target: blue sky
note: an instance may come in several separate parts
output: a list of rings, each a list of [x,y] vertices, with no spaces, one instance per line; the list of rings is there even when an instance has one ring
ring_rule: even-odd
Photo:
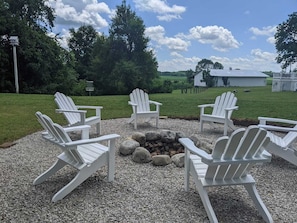
[[[222,64],[225,69],[236,69],[280,72],[281,66],[274,61],[277,55],[275,50],[274,37],[277,25],[286,21],[293,12],[297,11],[297,0],[228,0],[224,1],[218,0],[166,0],[125,0],[136,14],[143,19],[146,30],[145,34],[150,38],[149,46],[154,52],[157,59],[160,71],[166,71],[195,70],[195,67],[200,60],[205,58]],[[55,9],[56,18],[53,33],[58,34],[64,41],[60,44],[64,44],[69,35],[69,28],[77,28],[83,25],[91,25],[100,33],[108,34],[108,30],[111,23],[111,19],[115,14],[116,6],[121,4],[121,0],[106,1],[92,0],[49,0],[49,4]]]

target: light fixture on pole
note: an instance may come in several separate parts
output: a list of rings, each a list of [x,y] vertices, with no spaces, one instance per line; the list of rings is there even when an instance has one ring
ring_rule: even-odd
[[[18,36],[10,36],[9,41],[10,41],[10,45],[12,45],[13,51],[13,55],[14,69],[15,83],[16,93],[19,93],[18,75],[17,63],[16,46],[20,45],[19,44],[19,41]]]

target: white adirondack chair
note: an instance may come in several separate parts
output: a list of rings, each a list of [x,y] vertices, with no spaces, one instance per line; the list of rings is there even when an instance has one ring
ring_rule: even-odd
[[[155,101],[149,100],[149,98],[148,94],[141,89],[135,88],[130,94],[130,101],[128,101],[128,104],[132,106],[133,113],[129,121],[130,124],[133,120],[134,122],[134,128],[137,129],[137,120],[140,118],[146,118],[147,123],[151,118],[155,118],[156,120],[156,127],[158,128],[159,115],[161,103]],[[150,108],[150,104],[154,104],[155,106],[155,110],[151,110]]]
[[[234,130],[236,128],[235,127],[232,120],[231,121],[231,116],[233,111],[238,109],[238,106],[236,106],[237,98],[232,92],[225,92],[221,95],[216,97],[214,104],[210,104],[198,105],[200,109],[200,129],[201,133],[203,130],[203,126],[204,122],[217,123],[223,123],[224,125],[224,135],[227,135],[228,126]],[[212,113],[210,114],[206,114],[204,109],[208,107],[212,107]]]
[[[120,136],[116,134],[111,134],[89,139],[83,139],[75,141],[72,141],[64,129],[59,125],[55,123],[47,116],[39,112],[36,112],[36,116],[46,131],[42,134],[45,139],[57,145],[62,149],[62,153],[57,157],[58,159],[50,168],[35,179],[33,184],[36,185],[41,183],[68,164],[78,170],[78,172],[74,179],[61,189],[53,196],[52,201],[55,202],[62,199],[72,191],[89,177],[100,168],[106,164],[108,167],[108,181],[114,181],[115,161],[115,140]],[[99,142],[107,141],[107,145],[99,143]]]
[[[210,222],[218,222],[218,221],[208,196],[207,187],[237,185],[244,185],[260,213],[263,218],[266,222],[273,222],[272,218],[269,212],[260,197],[255,186],[255,179],[248,173],[252,166],[257,163],[268,162],[271,160],[271,154],[264,150],[263,146],[267,144],[269,139],[265,130],[255,126],[250,126],[246,130],[242,128],[234,131],[230,137],[224,136],[217,140],[212,154],[209,154],[198,148],[194,144],[190,139],[186,138],[179,139],[180,143],[184,145],[185,149],[185,190],[189,191],[189,180],[190,174],[194,179],[195,183]]]
[[[270,142],[266,147],[266,150],[275,155],[284,159],[293,164],[297,166],[297,148],[293,147],[296,142],[297,138],[297,121],[285,119],[265,117],[258,117],[259,121],[259,126],[268,130],[268,135],[271,141]],[[280,126],[268,125],[268,122],[273,123],[277,123],[294,125],[294,127],[282,127]],[[275,132],[281,132],[286,133],[283,137],[276,135]]]
[[[96,130],[99,135],[101,132],[101,112],[102,106],[92,106],[76,105],[70,97],[63,94],[64,93],[56,92],[54,96],[55,96],[55,101],[59,109],[56,109],[56,112],[61,113],[63,113],[70,126],[85,125],[91,125],[96,124]],[[80,109],[95,109],[96,111],[96,115],[94,116],[86,117],[87,110],[78,110]]]

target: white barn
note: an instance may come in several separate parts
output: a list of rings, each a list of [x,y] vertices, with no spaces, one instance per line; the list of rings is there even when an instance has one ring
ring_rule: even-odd
[[[214,77],[214,86],[217,87],[229,86],[240,87],[264,86],[266,86],[266,78],[269,77],[269,76],[261,72],[252,70],[236,70],[228,69],[230,70],[218,69],[210,69],[210,76]],[[194,76],[194,86],[200,87],[204,87],[206,86],[205,82],[201,81],[203,80],[202,71],[201,71]],[[225,86],[224,81],[227,82]]]

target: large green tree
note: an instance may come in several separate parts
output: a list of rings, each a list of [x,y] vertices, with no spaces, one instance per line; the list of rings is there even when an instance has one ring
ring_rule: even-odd
[[[27,93],[52,93],[62,88],[64,92],[73,86],[71,83],[76,80],[76,75],[71,67],[72,59],[65,50],[60,47],[55,39],[48,36],[47,33],[53,26],[54,18],[53,9],[46,5],[45,0],[24,0],[20,1],[10,0],[0,0],[0,36],[4,37],[1,42],[0,61],[1,66],[0,85],[0,92],[14,92],[14,79],[12,63],[12,51],[8,41],[10,36],[15,35],[19,37],[19,45],[17,49],[20,92]]]
[[[289,16],[288,20],[282,23],[277,26],[277,30],[275,34],[275,45],[278,55],[276,59],[277,63],[281,63],[282,68],[284,69],[297,62],[297,12],[295,12],[290,15]]]
[[[122,84],[121,89],[121,93],[129,93],[133,88],[137,87],[149,89],[152,87],[152,80],[158,76],[157,67],[157,62],[152,51],[148,50],[147,46],[149,41],[149,39],[144,35],[145,27],[142,19],[136,15],[136,13],[131,10],[130,6],[126,6],[126,1],[122,1],[121,5],[117,7],[116,14],[112,21],[112,23],[109,32],[110,43],[112,55],[111,55],[114,65],[112,73],[117,81]],[[125,69],[122,73],[121,71],[121,66]]]
[[[71,36],[68,41],[68,45],[72,52],[74,53],[76,61],[76,71],[78,72],[80,80],[81,79],[87,79],[87,73],[88,69],[91,64],[92,55],[94,44],[98,36],[98,35],[95,29],[90,25],[83,25],[76,31],[74,28],[70,29],[70,36]]]

